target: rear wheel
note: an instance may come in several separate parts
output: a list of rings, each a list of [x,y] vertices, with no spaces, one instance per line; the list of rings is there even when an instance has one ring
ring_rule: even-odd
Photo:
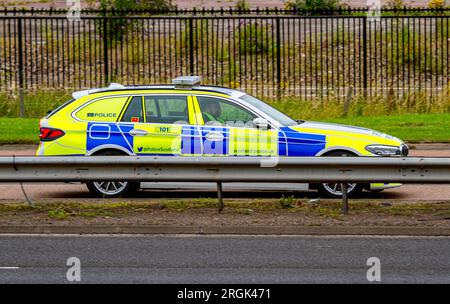
[[[342,187],[342,183],[323,183],[316,186],[320,194],[325,197],[336,198],[341,198],[343,194]],[[355,183],[347,183],[347,193],[349,197],[355,196],[361,193],[364,187],[363,185]],[[326,157],[353,157],[357,155],[349,152],[343,151],[334,151],[336,152],[331,152],[323,156]]]
[[[86,183],[87,187],[92,194],[98,197],[108,198],[121,197],[129,196],[135,193],[139,188],[139,182],[121,181],[90,181]],[[121,151],[113,150],[105,150],[94,155],[97,156],[110,156],[127,155]]]

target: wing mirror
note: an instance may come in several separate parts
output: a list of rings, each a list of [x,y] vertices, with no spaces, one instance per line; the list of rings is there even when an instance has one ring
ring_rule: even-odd
[[[260,129],[267,130],[269,126],[269,124],[267,120],[263,118],[256,118],[253,120],[253,124],[256,128]]]

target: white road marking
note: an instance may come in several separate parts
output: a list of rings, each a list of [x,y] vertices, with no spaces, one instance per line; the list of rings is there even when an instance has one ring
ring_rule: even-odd
[[[20,269],[20,267],[0,267],[0,270],[15,270]]]

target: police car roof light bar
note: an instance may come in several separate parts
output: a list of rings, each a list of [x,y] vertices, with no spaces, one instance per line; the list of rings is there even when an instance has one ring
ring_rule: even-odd
[[[175,88],[183,88],[181,89],[191,88],[194,86],[199,85],[201,84],[202,78],[201,76],[181,76],[174,79],[172,79],[172,84],[175,85]]]

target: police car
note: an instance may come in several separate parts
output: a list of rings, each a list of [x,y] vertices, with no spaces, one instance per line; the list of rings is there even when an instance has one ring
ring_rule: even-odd
[[[72,99],[51,112],[40,121],[40,144],[36,153],[39,156],[88,156],[107,155],[196,156],[265,156],[269,157],[312,156],[322,157],[333,156],[408,156],[408,147],[399,139],[370,129],[334,124],[295,120],[256,98],[240,91],[222,87],[200,85],[201,78],[194,76],[174,78],[171,85],[131,86],[112,84],[108,87],[75,92]],[[190,185],[104,181],[87,182],[87,187],[93,194],[103,197],[114,197],[128,195],[141,188],[153,187],[180,188],[187,186],[195,188],[209,187],[195,183]],[[323,183],[307,185],[284,185],[287,190],[318,189],[324,196],[339,197],[343,194],[340,184]],[[378,191],[399,185],[387,184],[348,184],[349,195],[357,194],[363,190]],[[259,189],[257,184],[249,185],[243,186]],[[227,187],[242,187],[243,185],[235,184]],[[277,190],[284,186],[277,185]],[[262,187],[267,190],[267,184]]]

